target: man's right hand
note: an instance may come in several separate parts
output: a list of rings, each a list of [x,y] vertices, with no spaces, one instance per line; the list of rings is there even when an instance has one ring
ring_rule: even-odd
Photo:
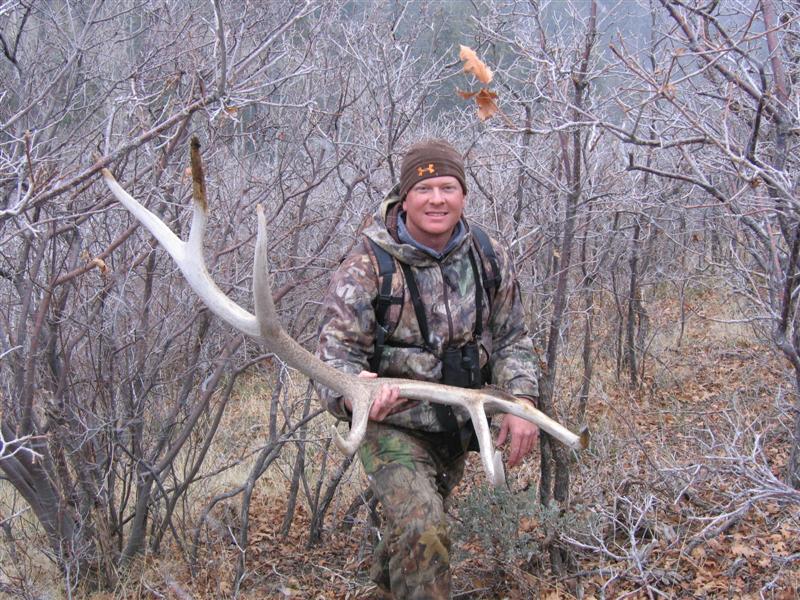
[[[379,388],[371,407],[369,415],[370,420],[380,422],[390,415],[407,409],[417,404],[417,401],[399,397],[399,388],[396,386],[392,386],[384,384]],[[377,378],[377,374],[369,371],[362,371],[358,376],[364,378]],[[352,406],[349,399],[345,397],[344,402],[348,409],[352,412]]]

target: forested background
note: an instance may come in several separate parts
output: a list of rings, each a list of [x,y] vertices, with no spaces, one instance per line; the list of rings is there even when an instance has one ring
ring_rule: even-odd
[[[0,592],[13,597],[370,597],[368,558],[379,518],[357,467],[339,455],[307,380],[210,315],[185,284],[170,258],[110,195],[99,173],[108,166],[125,188],[185,237],[191,215],[190,136],[201,140],[211,207],[204,259],[222,290],[249,310],[256,204],[266,207],[275,299],[287,331],[313,349],[321,301],[331,272],[359,236],[359,226],[397,179],[403,149],[423,137],[444,136],[466,154],[469,217],[503,240],[513,253],[542,367],[542,407],[574,429],[588,423],[593,435],[591,449],[577,454],[543,438],[541,454],[510,474],[510,493],[487,490],[474,463],[453,506],[455,588],[460,597],[795,597],[799,585],[800,332],[798,328],[800,4],[787,0],[448,0],[442,1],[0,0]],[[459,44],[469,45],[493,70],[499,112],[484,122],[458,91],[480,89],[458,59]]]

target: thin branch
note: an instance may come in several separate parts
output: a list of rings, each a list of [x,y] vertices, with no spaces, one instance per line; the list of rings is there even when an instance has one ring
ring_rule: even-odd
[[[227,73],[227,51],[222,13],[222,9],[220,4],[220,0],[213,0],[213,6],[216,19],[216,31],[218,46],[218,57],[219,55],[217,78],[217,93],[220,98],[224,98],[226,93]]]

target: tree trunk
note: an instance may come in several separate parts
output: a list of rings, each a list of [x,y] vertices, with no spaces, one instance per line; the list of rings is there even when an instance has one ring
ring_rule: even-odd
[[[638,388],[638,377],[636,337],[639,295],[638,263],[640,243],[640,226],[638,218],[634,224],[634,230],[631,245],[631,252],[629,260],[630,276],[629,280],[627,322],[625,330],[626,350],[626,365],[628,369],[630,384],[633,389]]]

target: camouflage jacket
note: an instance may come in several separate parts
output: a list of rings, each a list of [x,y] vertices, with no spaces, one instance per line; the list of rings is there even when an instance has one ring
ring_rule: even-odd
[[[472,236],[465,220],[466,236],[439,261],[414,246],[400,242],[397,233],[400,204],[398,197],[390,195],[363,233],[397,259],[411,266],[425,308],[430,334],[429,346],[434,352],[426,350],[402,271],[399,267],[393,275],[393,296],[403,295],[403,303],[391,305],[386,318],[389,330],[380,362],[379,375],[437,382],[441,377],[442,367],[440,357],[445,347],[459,347],[472,340],[475,323],[475,284],[483,290],[483,333],[480,340],[481,365],[490,364],[493,385],[517,396],[538,397],[537,363],[527,331],[516,277],[509,253],[492,239],[502,280],[499,289],[488,298],[481,282],[475,282],[469,257]],[[376,260],[363,236],[334,274],[325,299],[317,353],[322,360],[342,371],[355,374],[367,369],[374,349],[376,324],[373,304],[380,285]],[[425,431],[439,431],[443,429],[429,403],[421,403],[411,408],[393,415],[384,420],[388,424]],[[349,420],[350,416],[339,395],[327,388],[318,385],[318,393],[329,411],[340,420]],[[455,411],[460,426],[469,419],[467,411],[458,407]]]

